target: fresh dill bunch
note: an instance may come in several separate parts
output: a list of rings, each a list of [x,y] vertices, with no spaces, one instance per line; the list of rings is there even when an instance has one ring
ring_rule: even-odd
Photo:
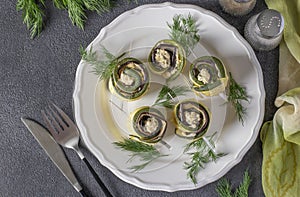
[[[228,96],[228,102],[230,102],[234,108],[240,122],[244,123],[244,117],[246,114],[246,108],[242,105],[242,101],[246,101],[249,102],[248,96],[245,88],[237,83],[232,76],[232,75],[229,71],[229,77]]]
[[[232,197],[232,191],[231,191],[232,189],[230,184],[228,180],[223,178],[224,179],[221,179],[218,183],[216,190],[220,197]]]
[[[167,108],[173,108],[175,104],[174,99],[175,98],[178,96],[181,96],[186,94],[186,93],[191,90],[188,87],[184,86],[175,86],[170,88],[169,86],[165,85],[164,85],[160,91],[156,100],[153,105],[159,106],[163,106]]]
[[[111,9],[112,5],[110,0],[53,0],[54,2],[55,7],[59,9],[64,9],[68,11],[69,17],[74,25],[78,26],[79,28],[84,29],[84,24],[86,17],[87,19],[85,12],[86,10],[95,11],[99,14],[100,14]]]
[[[226,179],[221,179],[218,184],[216,190],[220,197],[248,197],[248,190],[251,183],[251,179],[249,175],[248,170],[246,170],[243,177],[243,180],[234,193],[232,193],[232,186],[228,180]]]
[[[83,0],[83,2],[87,10],[94,11],[95,11],[99,14],[103,14],[101,13],[108,11],[112,8],[113,4],[110,0]]]
[[[140,161],[144,162],[141,164],[130,167],[134,172],[139,171],[143,169],[150,163],[156,159],[161,157],[168,156],[162,154],[152,145],[148,144],[132,139],[130,139],[124,138],[123,141],[114,142],[113,144],[115,145],[122,150],[130,152],[130,157],[129,161],[133,160],[134,158],[138,157]]]
[[[97,59],[97,56],[95,51],[93,51],[93,49],[92,45],[88,51],[86,50],[81,46],[79,49],[81,55],[83,60],[93,66],[93,72],[98,76],[100,80],[107,80],[112,75],[114,68],[118,65],[119,61],[119,59],[125,55],[125,53],[124,53],[117,57],[112,54],[103,46],[102,45],[102,50],[106,59],[106,60],[101,61]]]
[[[248,197],[248,190],[251,183],[251,179],[248,171],[247,169],[244,174],[242,183],[239,186],[236,190],[234,196],[235,197]]]
[[[189,14],[186,18],[182,15],[175,15],[173,18],[173,24],[166,23],[170,29],[170,31],[169,35],[171,39],[179,43],[184,49],[188,56],[191,53],[190,49],[193,49],[196,44],[200,41],[200,36],[198,33],[198,29],[196,25],[196,20]]]
[[[72,24],[77,26],[82,29],[84,29],[84,22],[86,18],[85,12],[84,1],[82,0],[53,0],[54,2],[55,7],[56,7],[59,9],[64,9],[68,11],[69,18],[71,19]]]
[[[25,23],[27,27],[27,28],[30,32],[30,37],[33,38],[38,35],[39,35],[42,30],[43,26],[43,19],[44,13],[41,7],[41,6],[44,7],[44,0],[38,0],[40,1],[32,0],[18,0],[16,6],[17,11],[21,11],[22,9],[22,13],[23,23]]]
[[[111,9],[112,5],[111,0],[53,0],[55,7],[59,9],[63,9],[68,11],[69,18],[71,19],[73,25],[75,25],[84,30],[84,24],[86,17],[85,10],[95,11],[100,14]],[[30,32],[30,36],[33,38],[41,33],[43,26],[43,21],[44,13],[42,8],[45,8],[44,0],[18,0],[16,6],[17,11],[23,11],[22,15],[23,23],[25,23]]]
[[[226,155],[227,154],[221,153],[217,153],[216,154],[214,150],[211,149],[215,147],[215,145],[213,139],[216,133],[209,137],[208,142],[207,142],[202,138],[195,140],[185,146],[184,153],[185,153],[191,156],[191,161],[187,162],[184,162],[184,170],[188,170],[187,175],[188,178],[195,184],[197,184],[197,180],[196,177],[198,173],[199,173],[201,169],[204,169],[206,164],[212,161],[215,162],[219,158]],[[210,145],[207,144],[210,143]]]
[[[69,16],[72,22],[72,24],[77,26],[81,29],[84,29],[84,24],[86,17],[83,4],[81,0],[66,0],[67,4],[67,8]]]

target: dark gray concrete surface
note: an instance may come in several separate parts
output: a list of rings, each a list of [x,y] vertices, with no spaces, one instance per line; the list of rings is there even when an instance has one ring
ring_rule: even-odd
[[[47,11],[46,9],[45,27],[40,36],[32,40],[21,18],[21,12],[16,11],[16,1],[0,1],[0,131],[0,197],[37,196],[43,197],[48,196],[64,197],[69,196],[80,196],[72,187],[50,160],[19,119],[24,116],[29,117],[42,122],[40,111],[50,99],[56,103],[70,115],[72,115],[72,96],[76,69],[80,59],[78,49],[80,45],[87,46],[97,35],[102,28],[123,12],[144,4],[153,3],[159,3],[163,1],[138,0],[138,4],[125,1],[117,1],[117,5],[110,13],[106,13],[100,16],[95,13],[88,12],[85,31],[80,30],[71,24],[67,12],[54,8],[53,1],[46,1]],[[156,191],[149,191],[138,188],[122,181],[105,168],[82,146],[85,155],[105,183],[116,197],[128,197],[132,196],[145,197],[156,196],[160,197],[177,196],[204,197],[217,196],[215,190],[217,182],[206,185],[202,188],[189,191],[181,191],[172,193]],[[261,172],[262,154],[261,143],[259,137],[240,163],[231,169],[224,177],[228,178],[236,187],[241,180],[244,172],[248,167],[252,179],[252,183],[249,189],[250,196],[256,197],[263,196],[261,181]],[[255,52],[263,70],[266,93],[265,121],[271,119],[276,109],[273,104],[277,92],[278,72],[278,47],[274,50],[269,52]],[[215,12],[236,28],[243,35],[244,26],[249,17],[266,8],[265,2],[258,0],[254,10],[246,16],[238,17],[231,16],[223,11],[216,0],[176,0],[172,2],[194,4]],[[103,196],[95,181],[85,166],[73,151],[64,149],[66,154],[76,174],[80,181],[91,196]]]

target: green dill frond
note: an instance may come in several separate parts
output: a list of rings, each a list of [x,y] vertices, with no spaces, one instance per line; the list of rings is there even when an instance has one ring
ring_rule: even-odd
[[[53,0],[54,6],[59,9],[66,9],[67,7],[67,1],[63,0]]]
[[[194,48],[194,47],[200,40],[200,36],[198,33],[198,29],[196,25],[196,20],[189,14],[186,18],[182,15],[175,15],[173,18],[173,24],[166,23],[170,29],[170,31],[169,35],[171,39],[177,42],[184,48],[185,52],[189,55],[191,51],[190,50]]]
[[[72,24],[77,26],[81,29],[84,29],[84,24],[86,17],[84,7],[81,0],[67,0],[67,7],[70,20],[71,18]]]
[[[242,105],[242,101],[246,101],[249,102],[249,100],[245,87],[242,86],[237,83],[232,76],[231,72],[230,74],[229,72],[229,77],[228,96],[228,102],[230,102],[234,108],[240,122],[244,123],[244,117],[246,113],[246,108]]]
[[[43,19],[44,13],[41,7],[42,5],[44,8],[44,0],[39,0],[38,2],[35,0],[18,0],[16,6],[17,11],[22,11],[22,13],[23,23],[26,24],[27,28],[30,32],[30,37],[33,38],[38,35],[39,35],[42,30],[43,26]]]
[[[114,142],[115,145],[124,150],[136,153],[147,152],[152,152],[150,153],[157,152],[157,151],[153,146],[142,142],[140,142],[136,140],[124,138],[123,141]]]
[[[99,14],[103,14],[101,13],[108,11],[112,8],[112,4],[110,0],[83,0],[83,2],[87,10],[94,11],[95,11]]]
[[[251,178],[250,178],[248,170],[246,170],[244,174],[243,180],[239,187],[237,189],[234,195],[234,197],[248,197],[248,190],[251,183]]]
[[[167,156],[162,154],[152,145],[147,144],[133,139],[128,139],[124,138],[123,141],[114,142],[113,144],[115,145],[122,150],[130,152],[130,161],[135,158],[138,157],[139,159],[142,163],[141,164],[130,167],[134,172],[139,171],[143,169],[149,164],[158,158],[162,157]]]
[[[102,45],[102,50],[105,56],[108,60],[114,60],[119,58],[116,57],[111,53],[103,46]]]
[[[233,194],[232,187],[232,186],[228,180],[224,178],[219,181],[216,190],[217,192],[220,197],[248,197],[248,190],[251,183],[251,179],[249,175],[248,170],[246,170],[243,177],[243,180],[238,187],[234,193]]]
[[[55,7],[59,9],[67,10],[68,12],[69,17],[72,23],[72,24],[77,26],[81,29],[84,29],[84,24],[86,17],[85,12],[85,8],[83,0],[53,0]]]
[[[231,185],[227,179],[223,178],[224,179],[221,179],[218,183],[216,190],[219,196],[222,197],[232,197]]]
[[[108,11],[112,8],[113,4],[111,0],[53,0],[54,6],[59,9],[67,10],[70,19],[73,25],[77,25],[80,29],[84,29],[84,25],[86,17],[85,10],[96,11],[99,15],[106,11]],[[44,13],[41,7],[45,7],[44,0],[17,0],[16,7],[17,11],[23,11],[22,15],[23,21],[26,25],[29,30],[30,30],[31,38],[36,37],[34,36],[39,35],[42,30],[43,26],[43,21]]]
[[[185,95],[190,90],[188,87],[184,86],[175,86],[170,88],[169,86],[165,85],[164,85],[160,91],[156,100],[153,105],[159,106],[163,106],[167,108],[171,108],[174,107],[175,103],[174,99],[179,96]]]
[[[85,15],[86,10],[95,11],[99,14],[103,14],[102,13],[111,9],[112,5],[110,0],[53,0],[54,2],[55,7],[59,9],[64,9],[68,11],[69,17],[72,22],[72,24],[77,26],[81,29],[84,29],[84,25],[86,17],[86,13]]]
[[[104,60],[101,61],[97,59],[97,56],[95,51],[93,51],[93,47],[91,46],[89,50],[87,51],[81,46],[79,49],[82,59],[86,62],[90,64],[93,68],[93,73],[97,75],[98,76],[100,80],[107,80],[112,75],[113,71],[118,64],[119,63],[119,59],[123,57],[126,54],[124,53],[117,57],[112,54],[103,46],[102,47],[102,51],[105,57]]]
[[[185,146],[184,151],[184,153],[190,155],[191,159],[189,162],[185,162],[184,165],[184,170],[188,170],[187,175],[187,176],[194,184],[198,184],[197,183],[196,175],[201,171],[199,170],[205,168],[206,164],[213,161],[214,162],[219,158],[226,155],[227,154],[221,153],[216,153],[209,147],[215,147],[215,143],[213,142],[213,138],[215,134],[213,134],[213,135],[209,137],[210,146],[205,141],[203,138],[200,138],[191,142]],[[191,152],[188,151],[193,151]]]

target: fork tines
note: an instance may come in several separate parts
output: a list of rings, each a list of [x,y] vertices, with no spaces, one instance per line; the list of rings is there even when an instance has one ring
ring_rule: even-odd
[[[72,120],[58,107],[53,103],[50,104],[45,110],[41,110],[42,115],[45,123],[46,123],[48,128],[52,135],[56,135],[58,133],[63,131],[64,129],[65,128],[72,124]],[[53,108],[54,106],[54,110]]]

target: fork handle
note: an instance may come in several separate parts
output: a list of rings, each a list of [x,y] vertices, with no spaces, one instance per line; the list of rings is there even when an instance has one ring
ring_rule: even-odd
[[[78,192],[80,193],[82,197],[88,197],[88,196],[83,189]]]
[[[84,161],[90,171],[97,182],[102,189],[106,196],[107,197],[113,197],[109,190],[108,189],[105,185],[101,180],[95,171],[90,164],[86,158],[81,159]]]

